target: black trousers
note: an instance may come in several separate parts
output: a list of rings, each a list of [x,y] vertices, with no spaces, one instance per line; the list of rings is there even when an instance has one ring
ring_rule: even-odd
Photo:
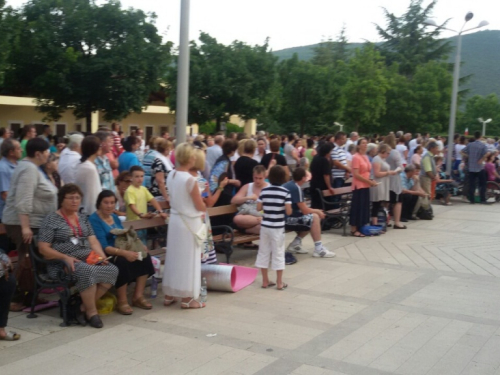
[[[407,219],[411,219],[413,212],[414,209],[419,197],[417,195],[407,194],[401,194],[402,204],[402,211],[401,218]]]
[[[0,278],[0,327],[2,328],[6,327],[7,323],[11,300],[13,296],[16,289],[16,280],[13,274],[10,272],[8,281],[5,276]]]
[[[469,172],[469,191],[468,193],[469,201],[474,203],[475,201],[476,182],[478,185],[481,203],[486,201],[486,187],[487,177],[486,172],[487,171],[483,170],[479,172]]]

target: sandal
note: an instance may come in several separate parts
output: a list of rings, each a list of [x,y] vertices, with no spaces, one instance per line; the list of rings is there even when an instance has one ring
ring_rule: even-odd
[[[144,297],[145,296],[141,296],[141,297],[135,300],[132,300],[132,306],[140,308],[145,310],[149,310],[152,309],[153,306],[149,303],[147,301]]]
[[[406,229],[408,228],[404,225],[402,226],[398,226],[394,225],[394,229]]]
[[[271,287],[276,286],[276,283],[272,282],[269,282],[267,286],[262,285],[261,288],[266,289]]]
[[[176,302],[175,298],[170,299],[164,298],[164,300],[163,305],[165,306],[169,306]]]
[[[362,238],[363,237],[367,237],[360,232],[358,231],[354,231],[356,232],[351,232],[351,236],[356,237]]]
[[[284,283],[283,283],[281,288],[277,288],[277,290],[281,290],[281,291],[286,289],[288,286],[288,284]]]
[[[25,308],[28,306],[24,306],[24,304],[20,302],[11,302],[10,304],[9,311],[14,312],[20,312]]]
[[[207,305],[206,304],[198,301],[193,298],[190,298],[192,299],[188,302],[181,302],[181,308],[184,309],[196,309],[203,308]],[[193,302],[195,302],[199,305],[197,306],[191,306],[192,301]]]
[[[21,335],[15,332],[11,331],[10,331],[6,333],[6,336],[2,337],[0,337],[0,340],[9,341],[16,341],[20,339],[21,337]]]
[[[118,313],[122,314],[123,315],[131,315],[133,312],[132,308],[130,306],[126,301],[125,303],[119,304],[118,304],[116,309]]]

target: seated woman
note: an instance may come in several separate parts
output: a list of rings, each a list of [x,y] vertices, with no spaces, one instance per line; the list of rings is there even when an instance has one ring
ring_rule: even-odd
[[[493,181],[497,183],[500,183],[500,174],[497,172],[495,164],[495,159],[496,157],[494,153],[491,153],[486,159],[485,168],[487,175],[487,181]]]
[[[131,174],[127,171],[120,173],[116,179],[115,184],[117,187],[117,206],[114,213],[120,217],[126,218],[126,203],[124,199],[124,196],[127,189],[132,183],[132,179]]]
[[[90,223],[101,246],[108,256],[113,256],[111,262],[118,267],[118,275],[115,286],[118,298],[117,311],[123,315],[130,315],[134,312],[128,303],[127,294],[127,286],[134,281],[136,284],[134,294],[132,298],[132,305],[139,308],[149,310],[153,306],[145,300],[143,294],[146,284],[146,280],[155,272],[149,253],[143,261],[139,260],[139,253],[114,247],[116,236],[109,232],[114,228],[123,229],[122,223],[114,211],[116,205],[117,199],[114,193],[109,190],[104,190],[99,194],[96,204],[97,211],[92,214],[89,218]]]
[[[260,234],[260,227],[262,220],[262,215],[259,214],[256,209],[258,199],[263,188],[264,188],[270,185],[266,182],[265,183],[266,170],[263,165],[258,165],[253,168],[253,182],[244,185],[232,199],[231,203],[240,206],[238,214],[233,219],[234,224],[239,228],[244,229],[246,233],[256,234]],[[251,244],[245,244],[245,247],[255,247]]]
[[[83,194],[78,186],[74,184],[67,184],[58,191],[58,210],[46,217],[39,232],[39,240],[38,245],[40,254],[47,259],[58,259],[64,261],[71,270],[76,279],[76,287],[82,298],[82,304],[81,309],[90,325],[95,328],[102,328],[103,324],[97,312],[96,303],[116,281],[118,274],[118,268],[105,260],[99,265],[87,264],[86,260],[92,251],[104,259],[106,257],[99,242],[96,237],[86,215],[78,213]],[[48,268],[48,274],[56,278],[61,271],[59,267],[53,266]]]

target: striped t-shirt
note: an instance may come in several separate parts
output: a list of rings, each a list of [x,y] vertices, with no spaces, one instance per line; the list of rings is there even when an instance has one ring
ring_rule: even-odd
[[[291,194],[285,187],[272,185],[263,189],[262,190],[258,202],[262,202],[263,205],[264,215],[261,225],[268,228],[284,228],[285,224],[285,204],[291,204]]]
[[[346,166],[347,164],[346,151],[341,147],[335,144],[334,143],[334,147],[332,150],[330,154],[332,161],[337,161],[341,163],[342,165]],[[332,166],[332,178],[344,178],[346,173],[346,170],[337,168],[334,166]]]

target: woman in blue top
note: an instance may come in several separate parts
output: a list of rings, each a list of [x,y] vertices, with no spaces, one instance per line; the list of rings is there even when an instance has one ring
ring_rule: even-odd
[[[123,144],[125,151],[119,156],[118,161],[119,165],[118,169],[120,173],[124,171],[129,171],[132,166],[142,166],[136,154],[135,153],[139,148],[141,144],[141,140],[134,136],[130,136],[126,138]]]
[[[139,253],[121,249],[114,247],[116,236],[110,233],[113,228],[123,229],[120,219],[113,212],[115,208],[117,199],[113,192],[109,190],[104,190],[98,196],[96,205],[97,211],[90,215],[89,220],[94,232],[102,247],[108,256],[113,256],[111,262],[117,266],[119,271],[115,286],[117,291],[118,304],[117,305],[117,311],[124,315],[130,315],[133,311],[128,303],[127,294],[127,285],[136,281],[135,291],[132,300],[133,306],[148,310],[152,308],[152,305],[146,301],[143,294],[145,287],[147,278],[154,274],[154,268],[149,254],[142,261],[138,260]]]

